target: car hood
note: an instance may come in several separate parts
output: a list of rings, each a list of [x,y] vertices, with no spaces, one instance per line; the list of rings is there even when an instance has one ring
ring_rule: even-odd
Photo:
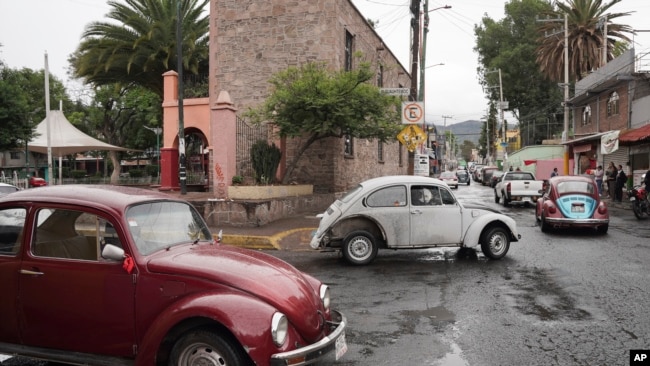
[[[246,292],[273,306],[284,314],[306,340],[313,342],[320,337],[323,327],[324,309],[318,293],[311,285],[308,276],[286,262],[265,253],[224,245],[202,245],[178,246],[151,256],[146,268],[151,272],[174,275],[184,275],[204,279]]]

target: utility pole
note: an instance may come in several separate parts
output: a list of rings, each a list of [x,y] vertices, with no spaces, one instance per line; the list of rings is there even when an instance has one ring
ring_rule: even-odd
[[[420,36],[420,0],[411,0],[410,10],[412,14],[411,25],[412,30],[411,33],[412,40],[411,71],[411,82],[410,101],[417,101],[418,95],[418,71],[419,51],[420,44],[419,40]]]
[[[564,19],[564,104],[564,129],[562,137],[562,141],[564,144],[564,175],[569,175],[569,145],[565,143],[568,141],[569,119],[569,107],[568,103],[569,97],[569,65],[568,42],[568,16],[565,12]]]
[[[443,155],[445,159],[445,163],[444,165],[446,171],[446,166],[449,160],[450,160],[451,154],[449,153],[449,149],[447,147],[448,142],[447,139],[448,132],[447,131],[446,125],[446,121],[448,118],[452,120],[453,116],[445,115],[442,116],[444,123],[444,134],[445,140],[444,147],[444,153]]]
[[[181,195],[185,195],[187,193],[186,170],[186,161],[185,138],[184,130],[183,101],[184,86],[183,79],[182,45],[182,23],[181,0],[176,0],[177,4],[177,17],[176,40],[178,84],[178,102],[179,124],[178,132],[179,144],[179,169],[180,189]]]

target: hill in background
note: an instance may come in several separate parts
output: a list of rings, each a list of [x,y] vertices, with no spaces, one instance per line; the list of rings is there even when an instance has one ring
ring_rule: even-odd
[[[484,122],[475,120],[469,120],[461,122],[452,124],[447,124],[446,129],[454,134],[462,146],[463,140],[468,140],[474,143],[474,145],[478,145],[479,140],[482,126]],[[445,127],[440,125],[434,125],[441,135],[445,131]]]

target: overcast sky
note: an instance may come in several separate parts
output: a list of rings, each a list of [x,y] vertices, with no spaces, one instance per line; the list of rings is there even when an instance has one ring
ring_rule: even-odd
[[[447,125],[472,119],[477,120],[486,114],[487,100],[478,82],[476,71],[478,65],[477,54],[472,50],[475,44],[473,29],[475,24],[479,24],[484,13],[496,21],[503,18],[505,0],[429,0],[429,10],[449,5],[452,9],[439,9],[430,12],[430,24],[427,39],[426,66],[433,66],[425,70],[425,112],[427,122],[439,125],[443,123],[443,115],[452,117],[447,119]],[[104,0],[0,0],[0,57],[9,67],[16,68],[26,67],[37,70],[44,68],[44,56],[47,51],[50,73],[65,81],[72,97],[79,86],[67,80],[68,56],[76,49],[85,26],[92,21],[103,20],[109,8]],[[365,17],[378,21],[377,31],[391,50],[409,71],[410,47],[410,17],[409,8],[410,0],[352,0]],[[636,11],[631,17],[619,18],[618,22],[629,25],[638,30],[650,30],[650,0],[623,0],[611,10],[617,12]],[[636,55],[650,51],[650,33],[644,31],[635,37]]]

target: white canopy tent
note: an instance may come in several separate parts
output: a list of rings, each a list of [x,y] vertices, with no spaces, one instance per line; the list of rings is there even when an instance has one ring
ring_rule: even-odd
[[[89,136],[72,125],[66,118],[61,110],[51,110],[49,116],[50,120],[49,124],[50,132],[50,145],[52,156],[59,156],[59,166],[61,166],[62,156],[96,150],[105,151],[109,150],[122,151],[128,151],[128,149],[112,145],[101,141]],[[27,150],[44,154],[48,154],[48,140],[47,133],[48,123],[46,117],[42,122],[37,125],[34,138],[28,143]]]

